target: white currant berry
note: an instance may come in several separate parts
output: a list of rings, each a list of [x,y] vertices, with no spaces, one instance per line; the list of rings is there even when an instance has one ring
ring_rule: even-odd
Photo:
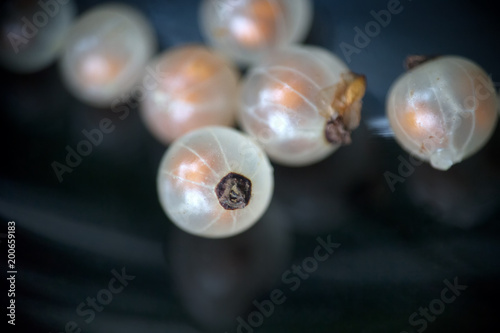
[[[234,122],[236,111],[236,98],[239,75],[235,68],[225,58],[203,46],[192,45],[177,48],[162,54],[147,67],[145,81],[148,77],[154,84],[152,89],[147,90],[141,101],[141,114],[146,124],[153,134],[161,141],[166,144],[192,130],[206,126],[213,125],[232,126]]]
[[[266,60],[250,71],[243,83],[241,88],[239,120],[244,130],[259,141],[273,161],[290,166],[302,166],[312,164],[325,158],[340,146],[351,142],[350,133],[360,124],[361,100],[365,93],[366,83],[364,76],[356,75],[336,56],[324,49],[308,46],[291,46],[272,53]]]
[[[202,31],[210,44],[231,58],[242,64],[256,63],[261,57],[277,46],[281,46],[301,41],[304,39],[310,27],[312,18],[312,5],[310,0],[204,0],[201,5],[200,16]]]
[[[168,217],[183,230],[196,235],[214,238],[231,236],[242,232],[252,226],[266,210],[271,200],[274,184],[272,167],[262,149],[248,137],[233,129],[214,126],[195,130],[178,139],[170,146],[162,160],[158,173],[157,183],[160,202]]]
[[[94,106],[103,107],[110,106],[114,101],[127,93],[141,76],[146,65],[156,49],[156,38],[154,32],[147,19],[138,11],[128,6],[120,4],[106,4],[96,7],[83,15],[74,25],[67,36],[61,61],[61,69],[64,80],[69,90],[77,97],[83,101]]]
[[[32,0],[19,1],[15,0],[7,0],[0,5],[0,10],[2,17],[0,21],[1,36],[0,51],[0,63],[9,70],[21,73],[31,73],[42,69],[50,65],[58,56],[66,34],[74,19],[76,8],[74,1],[69,0],[59,3],[55,1],[47,2]]]
[[[429,161],[435,169],[446,170],[455,164],[479,150],[489,139],[495,128],[498,116],[498,105],[497,96],[492,81],[481,67],[469,60],[458,56],[442,56],[420,63],[419,58],[412,57],[410,65],[411,69],[400,77],[392,86],[389,92],[387,102],[387,114],[396,139],[404,149],[425,161]]]

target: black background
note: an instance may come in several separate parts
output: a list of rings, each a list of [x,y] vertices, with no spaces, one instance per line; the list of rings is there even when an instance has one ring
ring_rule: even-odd
[[[253,229],[227,240],[206,240],[184,234],[169,222],[157,201],[155,180],[157,167],[165,148],[148,133],[135,110],[124,121],[108,110],[97,110],[81,104],[63,88],[56,64],[36,74],[20,75],[1,69],[0,156],[0,216],[5,234],[7,220],[17,221],[17,331],[63,332],[67,322],[75,321],[84,332],[236,332],[238,315],[244,318],[255,309],[251,302],[267,300],[272,289],[279,288],[287,298],[255,332],[415,332],[407,318],[441,295],[445,279],[469,286],[434,322],[428,323],[427,332],[461,332],[498,331],[500,231],[499,227],[500,187],[499,130],[481,152],[443,173],[426,165],[416,166],[392,192],[383,175],[388,171],[397,174],[402,159],[409,157],[391,138],[383,137],[384,128],[373,124],[384,117],[385,96],[393,80],[403,72],[403,59],[410,54],[458,54],[478,62],[496,80],[500,80],[498,12],[489,1],[461,1],[401,0],[403,10],[358,54],[352,55],[351,69],[368,77],[368,89],[363,111],[364,122],[354,135],[352,145],[341,149],[320,164],[300,169],[275,166],[275,197],[266,215]],[[353,44],[355,26],[362,27],[372,19],[369,11],[387,9],[387,1],[342,1],[316,0],[314,22],[307,43],[329,48],[345,60],[339,45],[343,42]],[[142,11],[153,24],[158,35],[161,50],[187,42],[202,42],[197,20],[198,0],[141,1],[124,1]],[[82,130],[96,128],[102,118],[111,118],[116,129],[59,184],[50,164],[54,161],[64,162],[67,145],[74,147],[83,139]],[[88,324],[75,311],[79,304],[108,286],[113,270],[123,268],[136,278]],[[281,276],[292,266],[313,255],[317,237],[328,238],[341,246],[292,292]],[[103,1],[80,0],[76,2],[80,13]],[[1,267],[5,268],[7,248],[3,240]],[[2,313],[2,325],[8,320]]]

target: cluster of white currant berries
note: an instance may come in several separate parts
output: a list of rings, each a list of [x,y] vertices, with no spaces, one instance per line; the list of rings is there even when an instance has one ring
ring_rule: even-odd
[[[312,7],[310,0],[203,0],[200,7],[200,25],[210,47],[199,45],[182,46],[164,52],[152,59],[156,48],[156,39],[149,23],[139,12],[125,5],[105,4],[86,12],[73,26],[68,18],[58,24],[71,29],[65,37],[62,28],[50,38],[44,35],[37,39],[16,58],[5,56],[5,50],[0,54],[15,68],[22,68],[27,58],[32,70],[46,66],[48,55],[34,67],[32,59],[46,47],[56,51],[61,43],[62,75],[69,90],[84,102],[101,107],[112,106],[140,80],[149,75],[155,75],[155,85],[145,86],[140,97],[141,115],[150,131],[162,142],[170,145],[161,163],[158,174],[158,193],[163,208],[173,222],[190,233],[207,237],[226,237],[240,233],[254,224],[269,206],[273,189],[273,172],[267,156],[277,163],[290,166],[304,166],[320,161],[342,146],[351,142],[350,133],[360,125],[362,100],[366,89],[365,77],[352,72],[339,57],[322,48],[295,44],[304,39],[311,25]],[[445,170],[483,147],[494,130],[498,115],[498,102],[493,83],[479,66],[465,58],[444,56],[433,59],[410,58],[409,71],[396,81],[388,93],[387,114],[397,141],[409,152],[431,163],[435,168]],[[251,68],[241,81],[233,62]],[[236,120],[247,135],[229,128]]]
[[[293,166],[309,165],[323,159],[339,147],[350,142],[350,132],[358,126],[360,121],[361,101],[365,91],[365,80],[363,76],[352,73],[340,59],[326,50],[316,47],[293,45],[305,37],[311,22],[311,3],[307,0],[207,0],[202,2],[200,16],[203,31],[212,48],[201,46],[187,46],[170,51],[157,61],[162,71],[168,71],[160,89],[152,91],[144,100],[142,111],[149,128],[163,143],[175,140],[162,160],[158,177],[158,189],[161,203],[169,217],[186,231],[208,237],[225,237],[239,233],[253,225],[267,209],[273,192],[273,171],[267,156],[277,163]],[[238,74],[229,61],[251,67],[245,77],[238,83]],[[230,124],[236,119],[247,135],[219,126]]]

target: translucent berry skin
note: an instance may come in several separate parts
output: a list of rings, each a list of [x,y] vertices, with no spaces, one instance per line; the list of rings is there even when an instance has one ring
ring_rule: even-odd
[[[345,124],[352,131],[359,123],[362,92],[354,97],[339,93],[351,90],[342,90],[350,85],[352,72],[337,56],[322,48],[307,46],[290,46],[273,53],[261,64],[250,71],[242,84],[240,98],[239,121],[243,129],[260,143],[273,161],[288,166],[303,166],[315,163],[325,158],[341,146],[342,142],[329,142],[325,134],[328,122],[341,114],[336,105],[344,102],[346,114],[351,111],[352,124]],[[365,84],[362,78],[361,85],[363,89]]]
[[[200,25],[207,40],[211,45],[242,65],[254,64],[273,49],[289,44],[302,41],[308,32],[312,21],[312,5],[310,0],[203,0],[200,9]]]
[[[84,102],[97,107],[107,107],[114,103],[125,102],[128,98],[129,91],[141,76],[147,63],[155,52],[156,46],[156,38],[154,32],[147,19],[139,12],[131,7],[120,4],[105,4],[96,7],[86,13],[77,21],[68,34],[63,50],[61,61],[61,69],[63,78],[69,90],[78,98]]]
[[[16,0],[9,0],[0,5],[0,11],[3,17],[0,21],[0,63],[9,70],[20,73],[30,73],[38,71],[50,65],[60,53],[64,38],[73,21],[76,11],[75,1],[68,0],[63,3],[56,2],[52,4],[45,3],[45,11],[37,0],[20,1]]]
[[[162,160],[159,168],[157,182],[160,203],[170,220],[185,231],[195,235],[211,238],[218,238],[227,237],[241,233],[252,226],[262,215],[266,210],[271,200],[274,183],[272,167],[261,148],[248,137],[230,128],[213,126],[195,130],[176,140],[169,148]],[[251,181],[251,194],[248,198],[248,204],[243,208],[229,210],[223,207],[219,199],[216,191],[221,180],[231,173],[245,177]]]
[[[410,153],[430,163],[435,168],[441,170],[447,170],[454,164],[475,153],[488,141],[496,126],[498,115],[498,104],[497,97],[493,83],[484,70],[472,61],[458,56],[443,56],[425,62],[410,70],[397,79],[390,89],[387,100],[387,114],[397,142]]]
[[[145,95],[141,102],[141,115],[146,124],[153,134],[163,143],[167,144],[190,131],[201,127],[213,125],[230,126],[234,124],[237,105],[237,90],[239,75],[235,68],[225,58],[203,46],[192,45],[180,47],[166,52],[151,62],[146,73],[145,80],[149,77],[151,81],[151,69],[155,76],[153,89],[146,90]]]

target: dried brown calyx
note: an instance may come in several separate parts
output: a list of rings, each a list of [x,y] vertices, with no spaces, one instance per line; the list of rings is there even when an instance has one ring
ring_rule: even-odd
[[[328,142],[333,144],[346,145],[351,143],[351,131],[357,128],[360,124],[361,116],[362,99],[366,91],[366,80],[365,76],[350,72],[341,75],[341,81],[336,85],[327,89],[322,93],[329,95],[332,101],[329,108],[332,112],[327,115],[328,120],[325,127],[325,136]]]
[[[410,70],[426,62],[434,59],[439,57],[439,55],[411,55],[406,58],[405,63],[405,69]]]
[[[250,180],[243,176],[236,173],[230,173],[223,177],[216,187],[215,192],[222,207],[227,210],[232,210],[241,209],[247,206],[250,200],[251,196],[251,189],[252,185]]]

